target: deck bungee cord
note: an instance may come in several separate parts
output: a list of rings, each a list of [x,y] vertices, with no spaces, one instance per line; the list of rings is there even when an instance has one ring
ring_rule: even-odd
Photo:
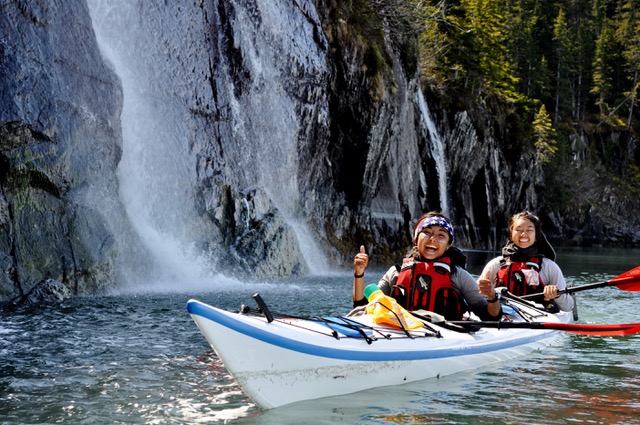
[[[330,316],[326,317],[314,316],[300,316],[276,312],[272,312],[259,294],[255,293],[253,297],[258,307],[257,309],[252,309],[248,306],[243,304],[237,313],[248,315],[264,316],[268,323],[276,322],[283,323],[287,325],[304,329],[313,332],[330,336],[336,339],[347,338],[362,338],[369,344],[381,338],[386,339],[397,338],[401,334],[411,339],[420,338],[441,338],[442,334],[427,323],[422,320],[424,330],[411,330],[404,328],[393,328],[386,326],[374,326],[366,325],[349,318],[348,316]],[[330,334],[325,333],[310,326],[304,326],[305,322],[322,324],[332,331]],[[377,334],[379,338],[370,335],[373,334]]]
[[[616,336],[640,333],[640,323],[614,324],[584,324],[556,323],[548,320],[555,312],[538,303],[528,300],[526,296],[522,297],[516,296],[503,287],[498,296],[503,309],[503,318],[499,321],[482,321],[471,318],[455,321],[446,321],[443,316],[424,310],[411,311],[412,316],[423,325],[419,329],[409,329],[404,326],[405,321],[393,310],[383,304],[379,306],[386,309],[389,315],[396,318],[397,326],[391,326],[387,324],[371,325],[359,322],[351,317],[371,315],[364,306],[354,309],[345,316],[301,316],[276,312],[272,312],[259,294],[255,293],[253,297],[257,305],[257,309],[253,309],[243,304],[238,312],[245,315],[265,316],[267,323],[276,322],[337,339],[350,338],[361,339],[370,344],[381,339],[387,340],[405,337],[409,339],[424,338],[443,338],[440,329],[472,334],[485,328],[506,329],[518,328],[525,329],[558,330],[576,334],[592,336]],[[624,290],[637,291],[640,278],[640,267],[631,270],[605,282],[567,288],[566,292],[578,291],[597,287],[614,286]],[[317,324],[327,329],[319,328]]]

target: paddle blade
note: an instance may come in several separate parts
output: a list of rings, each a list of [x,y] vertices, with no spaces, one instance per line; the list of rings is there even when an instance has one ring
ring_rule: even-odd
[[[553,323],[544,323],[543,326],[548,329],[554,329],[576,334],[592,336],[622,336],[640,333],[640,323],[616,324],[575,324]]]
[[[638,282],[630,282],[620,283],[613,285],[615,286],[619,289],[626,291],[633,292],[640,292],[640,281],[636,281]]]
[[[557,330],[582,335],[601,337],[610,336],[622,336],[640,333],[640,323],[616,324],[589,324],[567,323],[541,322],[516,322],[506,321],[502,322],[484,321],[453,321],[445,323],[455,324],[469,328],[490,328],[507,329],[511,328],[528,329],[538,329]]]
[[[611,285],[616,287],[622,290],[633,292],[640,292],[640,266],[639,266],[620,275],[608,281]]]

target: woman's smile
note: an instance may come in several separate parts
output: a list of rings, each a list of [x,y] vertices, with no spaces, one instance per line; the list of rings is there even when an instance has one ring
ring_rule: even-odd
[[[418,236],[417,244],[420,255],[427,260],[432,260],[441,257],[449,247],[450,235],[443,227],[437,226],[431,226],[424,229]]]
[[[520,248],[524,249],[530,247],[535,243],[536,239],[536,234],[535,227],[534,223],[529,220],[525,218],[518,218],[514,223],[511,233],[510,237],[513,242]]]

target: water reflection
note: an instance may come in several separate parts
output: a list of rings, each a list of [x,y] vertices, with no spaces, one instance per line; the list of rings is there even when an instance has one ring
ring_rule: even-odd
[[[259,409],[241,391],[185,311],[186,301],[192,297],[229,309],[236,309],[243,303],[256,307],[250,295],[258,291],[273,310],[301,314],[330,314],[349,310],[353,274],[347,271],[341,276],[294,278],[284,282],[236,285],[201,293],[133,294],[75,299],[56,307],[0,315],[0,424],[86,423],[143,423],[166,424],[223,423],[254,424],[471,424],[639,424],[640,403],[640,336],[596,338],[564,334],[552,345],[525,358],[506,362],[470,373],[343,396],[305,402],[267,411]],[[638,322],[637,310],[640,294],[607,287],[579,292],[580,321],[595,323]],[[599,257],[612,259],[612,268],[596,266],[582,269],[582,252],[558,255],[568,280],[583,283],[605,280],[638,265],[638,251],[594,252]],[[493,253],[473,253],[470,258],[491,258]],[[476,273],[485,264],[474,260]]]

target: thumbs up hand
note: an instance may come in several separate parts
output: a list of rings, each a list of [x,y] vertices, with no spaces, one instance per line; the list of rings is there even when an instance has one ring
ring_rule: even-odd
[[[355,255],[354,262],[354,275],[363,275],[364,271],[368,264],[368,256],[365,251],[365,247],[361,244],[359,252]]]

